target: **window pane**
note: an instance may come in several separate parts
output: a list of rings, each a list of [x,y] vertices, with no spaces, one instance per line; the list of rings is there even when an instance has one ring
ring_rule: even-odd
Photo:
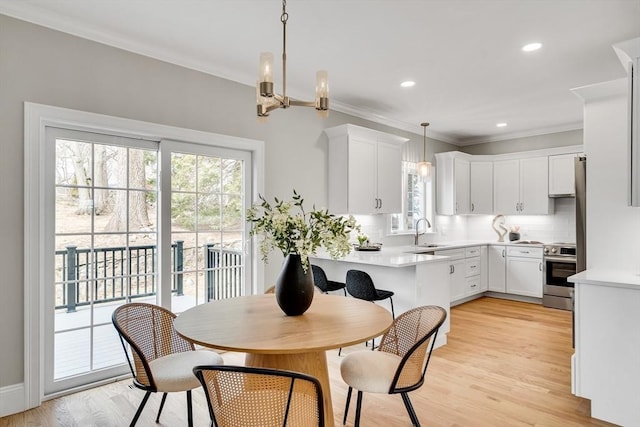
[[[196,160],[197,156],[179,153],[171,153],[171,186],[173,191],[190,191],[192,192],[196,191]]]

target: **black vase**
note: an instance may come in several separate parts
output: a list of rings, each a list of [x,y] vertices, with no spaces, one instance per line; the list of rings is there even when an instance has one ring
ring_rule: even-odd
[[[310,264],[305,272],[303,268],[300,255],[294,254],[288,254],[283,263],[282,269],[276,281],[276,286],[275,293],[278,304],[284,313],[289,316],[295,316],[303,314],[310,306],[312,302],[314,294],[314,284],[312,270]]]

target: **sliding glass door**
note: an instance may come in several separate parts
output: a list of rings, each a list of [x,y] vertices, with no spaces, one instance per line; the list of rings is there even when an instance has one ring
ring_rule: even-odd
[[[49,127],[46,131],[47,145],[47,182],[44,244],[49,257],[45,284],[45,395],[51,395],[128,372],[121,344],[111,323],[111,314],[118,305],[134,301],[157,303],[178,313],[190,307],[210,300],[242,295],[250,288],[250,261],[245,246],[246,236],[244,212],[250,202],[251,156],[248,152],[173,141],[152,141],[115,135]]]

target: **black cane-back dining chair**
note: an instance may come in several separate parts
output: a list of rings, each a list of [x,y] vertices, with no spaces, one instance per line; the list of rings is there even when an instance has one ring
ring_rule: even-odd
[[[314,377],[296,372],[273,369],[238,366],[198,366],[192,370],[204,388],[211,419],[211,427],[324,427],[324,409],[322,389],[318,380]]]
[[[187,396],[188,425],[193,426],[191,390],[200,386],[198,379],[193,375],[192,368],[197,365],[208,364],[222,364],[223,360],[217,353],[207,350],[195,350],[194,345],[177,334],[173,326],[176,315],[170,311],[156,305],[144,303],[129,303],[116,308],[112,316],[112,322],[120,337],[133,377],[133,385],[146,392],[129,426],[135,425],[152,392],[162,392],[163,394],[156,420],[158,423],[168,392],[186,392]]]
[[[346,283],[330,280],[328,280],[325,271],[320,267],[316,265],[312,265],[312,271],[315,285],[321,292],[326,294],[332,291],[343,290],[345,297],[346,295]]]
[[[384,335],[376,352],[363,350],[352,353],[344,357],[340,366],[342,378],[349,387],[344,414],[343,426],[346,422],[351,396],[354,388],[358,391],[355,421],[355,427],[360,425],[363,392],[393,394],[400,394],[413,425],[419,427],[420,423],[409,398],[408,393],[421,387],[424,382],[426,371],[439,329],[446,319],[447,313],[443,308],[436,306],[425,306],[412,309],[400,315]]]

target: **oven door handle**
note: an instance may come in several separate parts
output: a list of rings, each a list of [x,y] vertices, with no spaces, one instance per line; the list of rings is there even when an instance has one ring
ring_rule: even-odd
[[[567,257],[560,257],[546,256],[542,259],[545,261],[560,262],[568,263],[566,264],[576,263],[576,259],[575,258]]]

